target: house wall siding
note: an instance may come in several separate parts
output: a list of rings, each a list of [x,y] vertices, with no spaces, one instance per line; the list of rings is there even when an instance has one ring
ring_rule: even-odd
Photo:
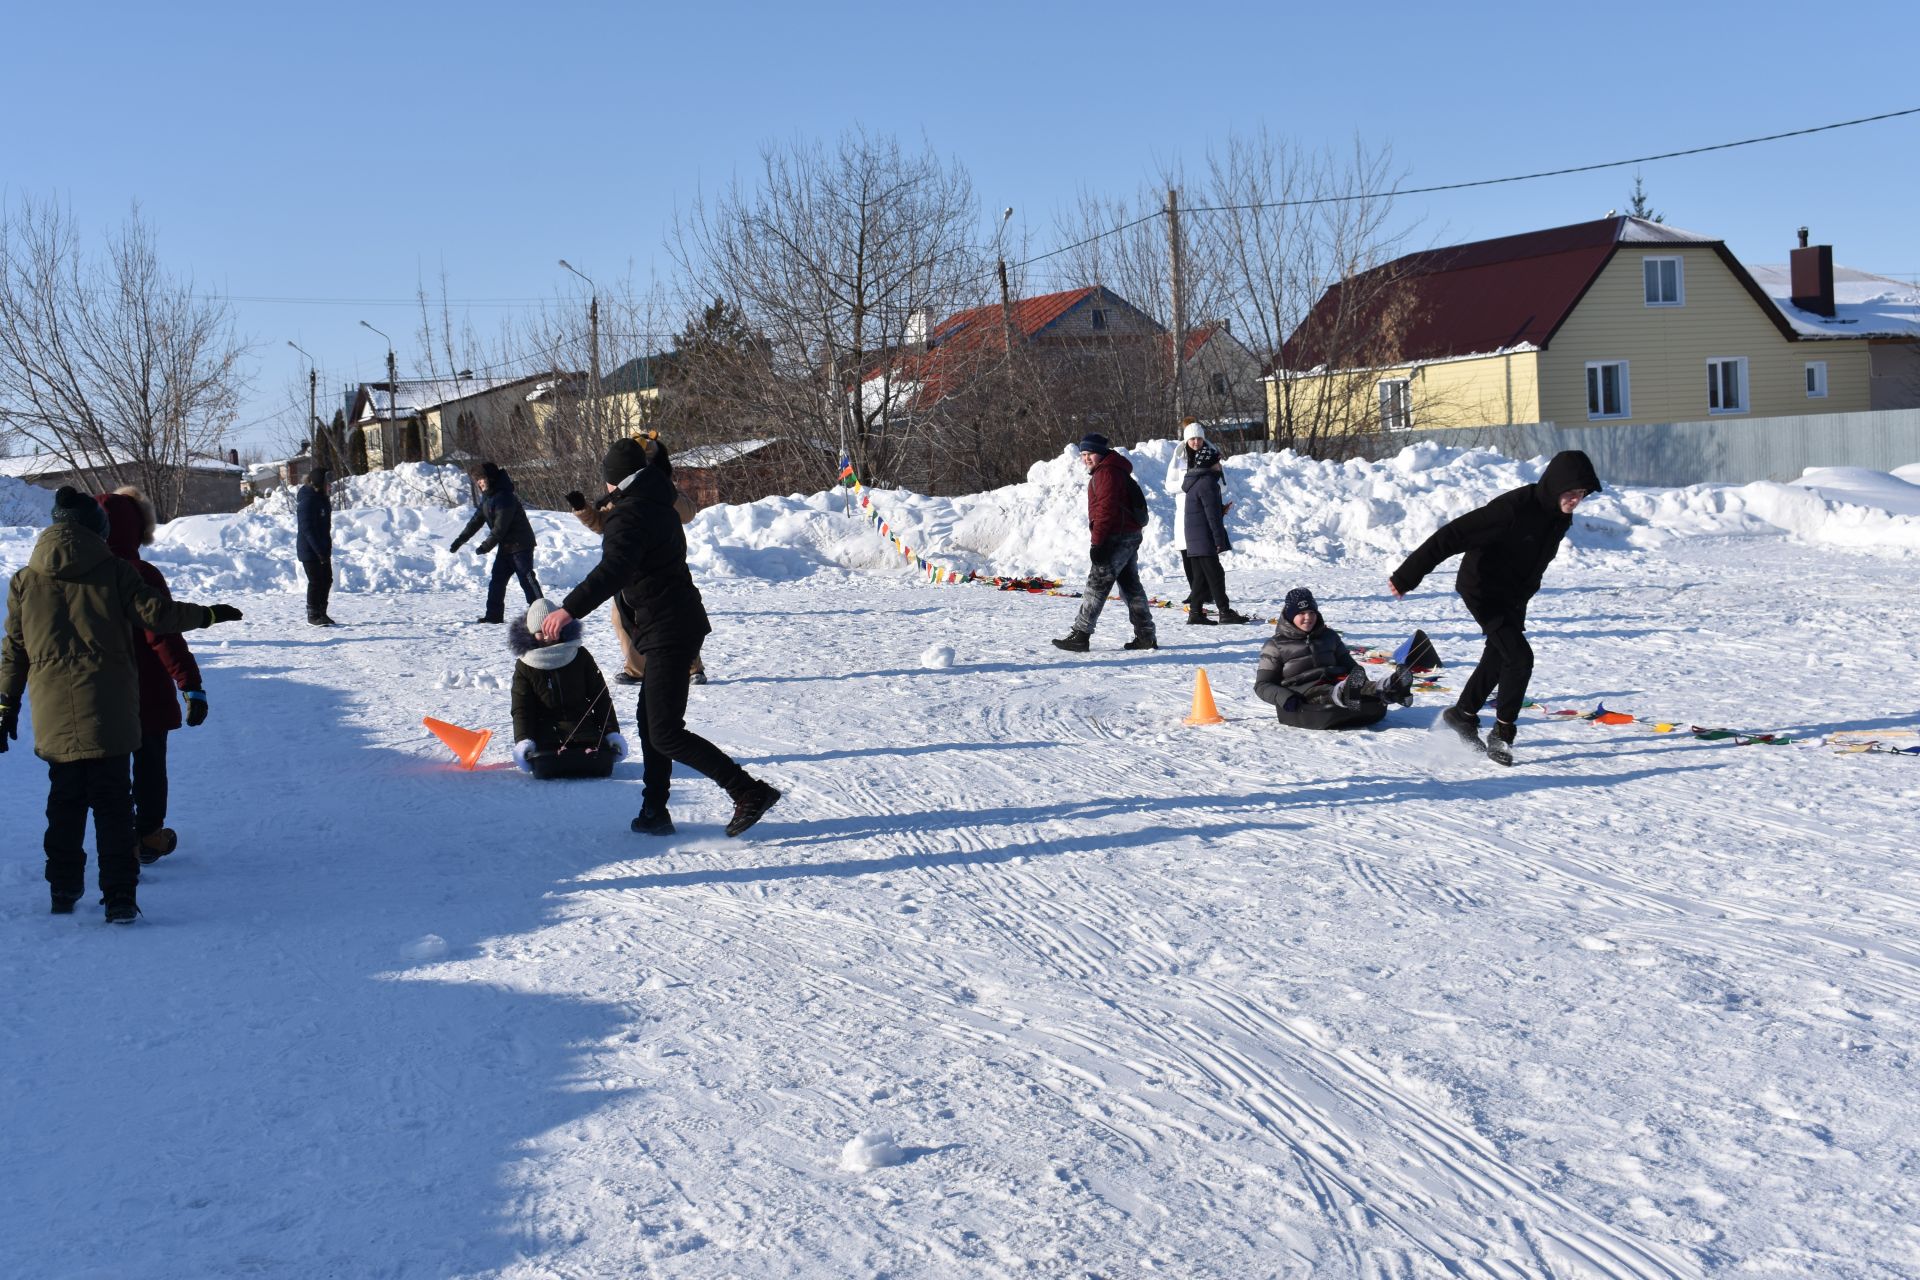
[[[1413,430],[1492,425],[1540,421],[1540,352],[1524,351],[1476,358],[1397,367],[1374,372],[1300,376],[1292,379],[1292,394],[1302,423],[1313,420],[1321,399],[1348,399],[1341,416],[1369,428],[1377,421],[1380,382],[1402,378],[1410,382]],[[1284,423],[1283,386],[1278,379],[1267,382],[1270,438],[1284,438],[1288,433]]]
[[[1748,358],[1748,404],[1744,416],[1864,411],[1872,406],[1866,340],[1790,342],[1710,246],[1623,244],[1540,356],[1541,401],[1537,418],[1570,426],[1588,423],[1586,373],[1588,361],[1628,361],[1629,413],[1608,423],[1674,422],[1708,418],[1707,361],[1718,356]],[[1650,308],[1644,302],[1643,257],[1680,257],[1683,261],[1684,305]],[[1828,396],[1809,400],[1805,391],[1805,364],[1816,359],[1828,362]]]

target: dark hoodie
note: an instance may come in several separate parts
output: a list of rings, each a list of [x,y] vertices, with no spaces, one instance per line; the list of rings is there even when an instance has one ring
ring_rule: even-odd
[[[1551,460],[1539,481],[1506,493],[1441,527],[1391,574],[1391,582],[1402,594],[1412,592],[1440,562],[1464,552],[1455,587],[1470,609],[1483,610],[1522,605],[1535,594],[1572,521],[1558,506],[1560,495],[1575,488],[1596,494],[1602,487],[1589,458],[1581,451],[1562,451]]]
[[[331,504],[328,488],[330,473],[327,468],[314,468],[297,493],[297,558],[304,562],[326,562],[331,560]]]
[[[144,734],[180,729],[183,720],[175,692],[202,689],[201,674],[191,650],[181,635],[156,633],[135,626],[134,655],[139,674],[139,704]],[[107,546],[117,556],[132,563],[143,581],[171,599],[166,580],[158,569],[140,558],[139,548],[151,540],[154,527],[150,509],[143,498],[123,491],[96,497],[108,520]]]
[[[636,654],[671,647],[696,648],[711,629],[701,597],[686,564],[686,537],[674,507],[675,489],[667,473],[654,466],[642,467],[604,510],[601,561],[563,601],[563,606],[573,617],[584,617],[615,595]]]
[[[524,507],[517,495],[511,476],[503,470],[496,469],[488,475],[488,490],[479,496],[475,513],[452,545],[455,551],[477,532],[483,523],[489,528],[489,535],[478,548],[482,555],[498,547],[506,551],[531,550],[537,543]]]

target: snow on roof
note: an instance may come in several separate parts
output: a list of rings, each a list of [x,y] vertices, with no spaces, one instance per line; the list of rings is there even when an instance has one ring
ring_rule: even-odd
[[[1920,286],[1837,265],[1834,269],[1835,316],[1830,318],[1792,306],[1791,269],[1786,265],[1762,265],[1749,268],[1751,274],[1798,334],[1809,337],[1920,337]]]
[[[773,439],[763,439],[720,444],[697,446],[672,456],[675,467],[692,468],[708,468],[736,461],[776,443]]]
[[[398,395],[390,393],[386,383],[363,384],[367,408],[357,421],[365,421],[375,418],[413,417],[444,404],[478,395],[498,388],[549,376],[544,374],[489,377],[399,379],[395,385]],[[398,403],[398,413],[392,405],[396,399]]]
[[[0,458],[0,474],[28,480],[70,472],[75,468],[63,457],[50,453],[34,453]],[[191,470],[240,473],[243,469],[222,459],[195,454],[191,456],[188,465]],[[107,457],[82,458],[81,470],[112,466],[128,467],[138,465],[127,455],[114,455]]]
[[[1717,238],[1636,217],[1626,216],[1621,219],[1622,224],[1618,237],[1620,243],[1679,244],[1711,244],[1717,242]]]

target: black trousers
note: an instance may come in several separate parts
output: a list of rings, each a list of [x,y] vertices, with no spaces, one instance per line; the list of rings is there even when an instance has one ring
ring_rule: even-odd
[[[44,841],[46,860],[45,878],[53,891],[76,898],[84,893],[86,860],[84,842],[88,813],[93,814],[99,887],[103,895],[133,891],[139,879],[139,866],[134,850],[132,793],[129,778],[129,754],[49,764],[49,792],[46,809],[47,825]]]
[[[508,549],[503,547],[497,551],[492,567],[486,606],[486,617],[496,621],[503,620],[506,588],[509,579],[517,577],[529,605],[541,598],[541,590],[534,572],[532,548]]]
[[[1210,600],[1220,612],[1230,610],[1223,567],[1217,554],[1193,555],[1183,553],[1183,562],[1190,589],[1186,602],[1191,609],[1202,606]]]
[[[327,616],[328,605],[333,579],[331,560],[313,560],[303,559],[301,563],[307,582],[307,617],[311,621]]]
[[[1534,664],[1534,653],[1524,633],[1526,601],[1515,605],[1490,605],[1463,597],[1463,602],[1485,634],[1486,641],[1480,661],[1461,690],[1455,706],[1463,711],[1476,716],[1497,684],[1496,719],[1510,724],[1515,722],[1524,704]]]
[[[168,803],[167,751],[169,731],[162,730],[144,734],[141,746],[132,757],[133,832],[137,840],[165,826]]]
[[[718,783],[732,796],[750,780],[745,771],[719,748],[686,728],[685,713],[690,682],[690,667],[698,652],[697,644],[645,649],[645,675],[641,683],[636,715],[643,765],[643,807],[657,811],[667,806],[673,764],[682,763]]]

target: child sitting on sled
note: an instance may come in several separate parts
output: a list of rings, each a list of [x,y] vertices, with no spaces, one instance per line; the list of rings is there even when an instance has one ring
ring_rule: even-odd
[[[583,648],[579,621],[564,626],[557,641],[547,642],[541,636],[541,626],[555,605],[543,598],[530,605],[523,620],[516,620],[509,629],[509,644],[518,657],[511,691],[516,765],[538,778],[605,778],[628,750],[603,676],[591,654]]]
[[[1280,724],[1309,729],[1368,727],[1384,718],[1389,704],[1410,706],[1413,669],[1439,665],[1425,634],[1418,632],[1391,673],[1377,686],[1357,664],[1340,634],[1325,624],[1311,590],[1299,586],[1288,593],[1277,628],[1260,653],[1256,677],[1256,695],[1275,706]]]

